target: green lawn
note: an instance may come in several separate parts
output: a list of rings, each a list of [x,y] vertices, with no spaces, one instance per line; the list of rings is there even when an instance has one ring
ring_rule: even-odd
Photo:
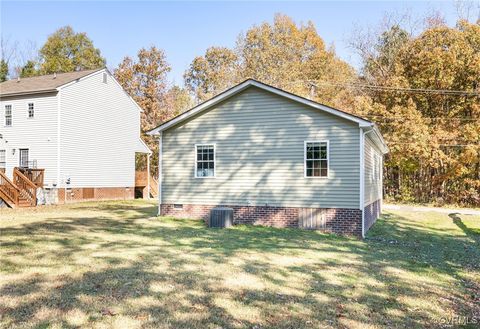
[[[7,328],[17,327],[54,328],[94,327],[137,328],[323,328],[442,327],[442,317],[462,316],[480,319],[480,217],[423,213],[390,212],[383,215],[364,241],[310,231],[242,226],[229,229],[207,229],[202,222],[193,220],[176,220],[155,216],[156,208],[152,202],[120,202],[91,203],[26,210],[0,210],[0,326]]]

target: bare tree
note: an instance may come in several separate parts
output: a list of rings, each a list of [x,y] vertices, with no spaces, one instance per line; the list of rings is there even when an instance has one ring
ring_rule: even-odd
[[[474,1],[456,0],[454,3],[458,18],[463,20],[470,21],[476,21],[474,20],[480,21],[480,1]]]
[[[18,77],[26,63],[30,61],[37,62],[38,60],[38,48],[35,42],[30,40],[22,44],[18,41],[14,41],[8,36],[2,36],[0,40],[0,46],[1,60],[5,61],[8,65],[9,77],[14,78]]]

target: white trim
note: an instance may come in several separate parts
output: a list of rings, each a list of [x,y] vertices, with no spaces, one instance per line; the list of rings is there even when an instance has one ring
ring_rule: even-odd
[[[159,147],[158,168],[158,214],[160,217],[161,213],[162,195],[162,188],[163,168],[163,138],[162,133],[161,131],[158,138],[159,143]]]
[[[66,83],[57,87],[56,88],[57,91],[59,91],[72,85],[77,83],[81,81],[89,78],[102,72],[106,71],[106,68],[102,68],[92,72],[92,73],[89,74],[76,79]]]
[[[26,109],[27,109],[26,114],[26,118],[30,120],[33,119],[35,119],[35,110],[36,106],[34,101],[27,101],[26,104],[27,104]],[[33,104],[33,113],[34,113],[33,117],[30,117],[29,114],[29,104]]]
[[[61,125],[61,91],[60,89],[57,95],[57,179],[56,183],[57,188],[61,187],[61,143],[60,145],[61,139],[61,129],[60,131]],[[63,201],[66,201],[66,193],[65,196],[65,200]]]
[[[365,191],[364,182],[365,177],[364,160],[364,146],[365,134],[368,132],[364,132],[360,127],[359,131],[360,133],[359,137],[360,141],[360,159],[359,163],[360,167],[360,171],[359,175],[360,179],[360,183],[359,192],[360,192],[359,199],[359,209],[361,210],[362,218],[362,238],[365,238],[365,213],[364,208],[365,208],[364,204],[365,194],[364,196]]]
[[[194,174],[194,178],[199,179],[209,179],[216,178],[216,171],[217,167],[216,160],[216,143],[201,143],[199,144],[195,144],[195,161]],[[197,155],[197,150],[198,146],[213,146],[214,152],[214,160],[213,158],[214,167],[213,176],[200,176],[202,177],[197,176],[197,160],[198,162]]]
[[[10,102],[10,104],[2,104],[4,105],[3,108],[3,125],[5,128],[12,127],[13,125],[13,106]],[[7,109],[5,108],[8,106],[10,106],[10,125],[7,125],[6,114]]]
[[[5,145],[5,149],[0,149],[0,154],[2,154],[3,153],[5,162],[2,162],[0,160],[0,169],[5,169],[6,171],[7,161],[7,150]],[[2,168],[2,163],[5,165]]]
[[[311,179],[330,179],[330,153],[329,140],[308,140],[304,141],[304,160],[303,164],[304,170],[304,178]],[[307,176],[306,171],[306,160],[307,162],[306,153],[307,143],[326,143],[327,147],[327,176]],[[326,160],[324,159],[323,159],[321,160]]]
[[[381,215],[383,204],[383,156],[380,156],[380,213]]]
[[[360,168],[361,172],[360,173],[360,209],[362,212],[362,238],[366,237],[365,236],[365,199],[365,153],[364,155],[365,149],[365,136],[372,131],[375,132],[374,129],[369,130],[365,131],[362,129],[360,129]]]
[[[156,135],[161,131],[163,131],[177,124],[182,121],[187,119],[236,94],[251,86],[254,86],[261,89],[303,104],[326,112],[343,118],[350,121],[358,123],[360,127],[372,127],[373,123],[335,109],[326,106],[300,97],[251,79],[249,79],[201,104],[169,121],[147,132],[150,135]]]
[[[105,70],[115,83],[124,93],[134,104],[140,112],[144,112],[144,111],[140,106],[125,90],[117,80],[111,72],[107,69],[105,69]]]
[[[150,200],[150,191],[151,193],[150,186],[150,159],[151,153],[147,153],[147,199]]]
[[[140,142],[143,146],[145,148],[144,152],[137,151],[137,153],[144,153],[152,155],[151,154],[153,153],[148,146],[143,140],[140,136],[139,138]]]

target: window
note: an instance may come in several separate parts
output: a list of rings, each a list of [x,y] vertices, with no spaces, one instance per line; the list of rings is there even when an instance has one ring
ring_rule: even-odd
[[[0,172],[5,172],[6,164],[6,150],[0,150]]]
[[[304,157],[305,161],[304,166],[305,173],[305,177],[322,177],[327,178],[329,174],[329,145],[328,141],[315,141],[311,142],[305,142]]]
[[[28,103],[28,118],[34,118],[34,103]]]
[[[12,105],[5,105],[5,126],[12,126]]]
[[[372,180],[374,180],[376,181],[381,179],[381,159],[379,155],[375,153],[372,152]]]
[[[209,144],[211,145],[196,145],[196,158],[195,177],[200,178],[211,177],[215,177],[215,145]]]
[[[22,168],[27,168],[29,167],[28,163],[29,157],[29,150],[27,149],[20,149],[19,152],[19,157],[20,155],[19,162],[19,166]]]
[[[376,180],[380,180],[381,178],[381,159],[380,155],[376,154],[375,155],[376,176]]]

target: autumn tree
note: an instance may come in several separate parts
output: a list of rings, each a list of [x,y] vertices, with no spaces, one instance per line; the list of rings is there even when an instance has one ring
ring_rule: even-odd
[[[258,26],[251,27],[246,33],[239,36],[235,49],[221,48],[209,48],[204,56],[195,58],[185,76],[185,82],[188,89],[194,93],[199,100],[204,100],[245,79],[252,78],[328,104],[333,105],[341,98],[344,91],[331,84],[327,86],[318,87],[318,82],[345,82],[355,77],[354,70],[346,63],[337,57],[333,47],[327,49],[312,23],[298,25],[289,17],[282,15],[276,15],[272,24],[266,22]]]
[[[163,103],[167,113],[168,113],[168,119],[169,119],[182,113],[194,106],[194,101],[187,90],[179,86],[173,85],[167,91],[164,97]]]
[[[22,68],[21,66],[20,77],[24,78],[31,77],[38,75],[37,65],[33,60],[29,60]]]
[[[273,24],[266,22],[258,26],[254,26],[238,39],[237,48],[241,62],[241,66],[244,77],[251,77],[261,81],[314,99],[321,102],[332,104],[337,92],[335,88],[323,88],[319,94],[315,88],[313,91],[308,81],[319,82],[344,82],[353,78],[355,72],[348,64],[337,57],[333,48],[327,49],[323,40],[318,34],[312,22],[298,25],[288,16],[277,14],[274,19]]]
[[[358,48],[364,63],[363,72],[365,81],[376,87],[362,90],[363,97],[368,99],[354,108],[358,113],[365,112],[365,107],[371,110],[366,115],[380,125],[391,150],[386,163],[385,183],[387,196],[407,201],[428,202],[433,201],[480,205],[480,103],[478,81],[480,74],[480,26],[460,20],[455,28],[448,27],[438,18],[434,24],[429,23],[428,28],[416,36],[409,35],[398,26],[394,26],[378,35],[373,52],[366,52]]]
[[[221,91],[233,85],[241,79],[239,68],[238,58],[234,51],[223,47],[209,47],[204,56],[195,57],[189,68],[184,75],[185,83],[189,91],[193,93],[197,101],[203,101],[211,97]]]
[[[170,86],[167,77],[168,72],[170,72],[171,68],[166,59],[164,51],[153,46],[149,48],[143,48],[138,51],[136,58],[125,57],[124,59],[114,71],[114,75],[121,85],[127,91],[143,110],[141,117],[141,129],[144,139],[149,147],[153,151],[152,160],[152,172],[156,174],[158,166],[158,143],[156,139],[146,135],[145,133],[160,124],[170,119],[174,116],[186,110],[192,103],[189,95],[186,90],[176,86]],[[137,159],[137,165],[140,169],[146,167],[145,157],[140,155]]]
[[[49,36],[46,42],[39,52],[40,57],[39,68],[41,74],[50,74],[56,72],[69,72],[77,70],[83,70],[100,68],[105,66],[106,60],[102,57],[99,49],[94,47],[92,40],[88,37],[86,33],[76,33],[71,26],[66,26],[59,29]]]

